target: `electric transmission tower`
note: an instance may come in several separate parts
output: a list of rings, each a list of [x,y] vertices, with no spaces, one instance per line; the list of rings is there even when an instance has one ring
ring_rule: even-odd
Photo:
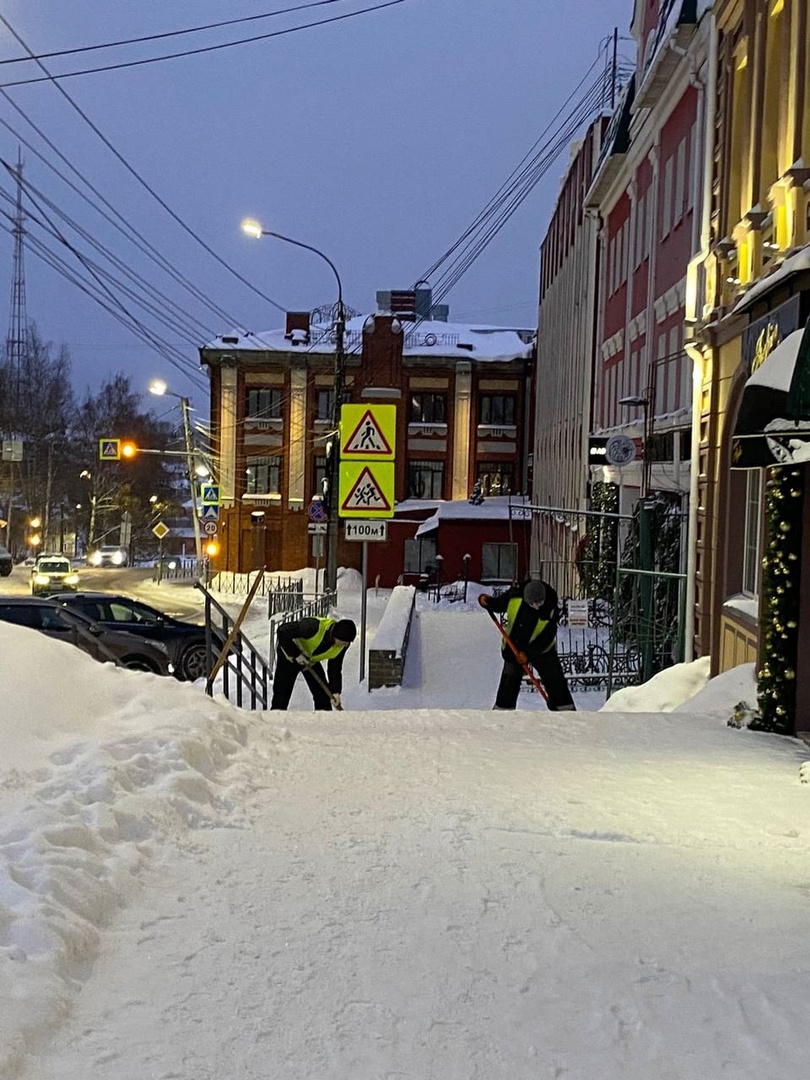
[[[14,238],[13,269],[8,330],[6,341],[6,365],[5,394],[6,400],[3,404],[4,427],[9,429],[15,425],[19,415],[21,385],[23,374],[27,369],[30,355],[30,336],[27,316],[24,256],[24,239],[25,235],[22,180],[24,163],[18,150],[18,161],[14,174],[16,178],[16,204],[12,232]]]

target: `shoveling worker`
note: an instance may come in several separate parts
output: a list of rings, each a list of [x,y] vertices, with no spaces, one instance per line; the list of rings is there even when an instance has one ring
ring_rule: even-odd
[[[315,711],[341,710],[342,668],[346,651],[357,635],[356,625],[352,620],[309,617],[279,625],[277,632],[276,665],[273,678],[272,710],[287,710],[298,674],[302,673],[312,695]],[[322,665],[326,662],[326,674]]]
[[[505,614],[504,629],[517,651],[517,656],[505,641],[502,648],[503,666],[494,709],[515,710],[526,665],[531,665],[537,673],[547,694],[547,706],[552,711],[576,711],[556,649],[556,637],[559,614],[557,594],[550,585],[535,579],[521,586],[514,586],[497,597],[487,594],[479,595],[479,604],[492,614]]]

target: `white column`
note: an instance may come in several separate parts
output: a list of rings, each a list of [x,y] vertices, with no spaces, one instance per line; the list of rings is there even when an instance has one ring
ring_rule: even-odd
[[[466,499],[470,493],[469,458],[471,431],[472,401],[472,370],[470,361],[463,361],[456,364],[454,412],[453,471],[452,499]]]

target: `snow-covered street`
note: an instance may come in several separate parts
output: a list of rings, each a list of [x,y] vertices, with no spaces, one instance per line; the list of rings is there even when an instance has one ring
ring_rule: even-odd
[[[38,636],[38,656],[19,648],[3,726],[14,767],[3,767],[0,1075],[28,1080],[236,1080],[482,1080],[497,1077],[570,1080],[797,1080],[805,1075],[810,1043],[804,1016],[810,961],[806,927],[809,786],[799,780],[808,747],[797,741],[729,728],[725,722],[749,671],[704,690],[674,712],[548,713],[527,694],[528,706],[508,715],[489,710],[498,649],[482,612],[432,612],[423,627],[420,687],[365,695],[364,711],[248,714],[204,697],[196,687],[106,667]],[[456,663],[464,699],[476,692],[485,707],[451,709],[446,678],[429,701],[436,663],[446,672],[462,626],[474,664]],[[34,683],[37,669],[68,661],[71,675],[58,699]],[[444,619],[443,657],[426,623]],[[0,624],[0,643],[14,651],[19,633]],[[37,704],[44,701],[60,722],[51,732]]]

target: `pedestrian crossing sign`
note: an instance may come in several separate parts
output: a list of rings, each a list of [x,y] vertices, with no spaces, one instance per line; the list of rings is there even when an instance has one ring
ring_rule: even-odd
[[[101,438],[99,441],[99,460],[104,461],[118,461],[121,457],[120,446],[121,440],[116,438]]]
[[[339,489],[339,517],[344,518],[393,518],[394,508],[394,487],[395,467],[393,462],[374,463],[366,461],[350,462],[340,462]]]
[[[200,487],[200,504],[203,506],[213,505],[218,506],[220,502],[220,488],[218,484],[203,483]]]
[[[395,455],[396,421],[396,405],[378,405],[348,404],[342,406],[340,419],[341,459],[392,461]]]

